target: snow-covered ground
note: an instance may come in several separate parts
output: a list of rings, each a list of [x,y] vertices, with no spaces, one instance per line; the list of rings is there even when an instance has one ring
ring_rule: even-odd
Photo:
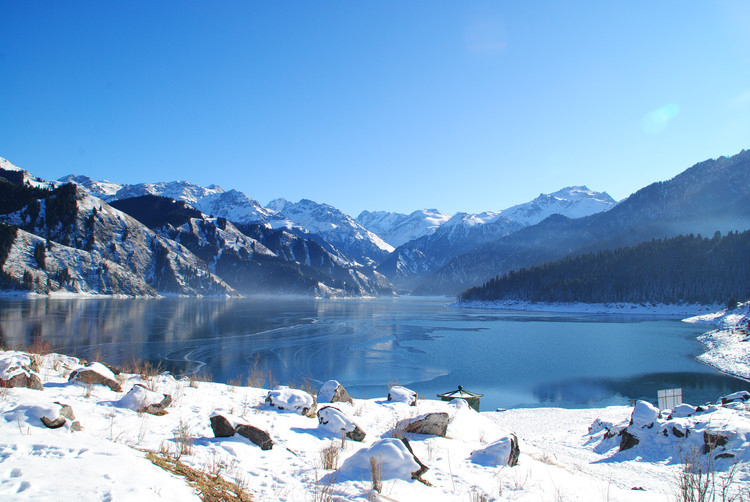
[[[642,442],[628,451],[619,451],[620,437],[608,435],[627,426],[634,408],[622,406],[579,410],[548,408],[519,409],[479,414],[460,401],[450,403],[421,399],[412,407],[408,390],[393,391],[393,401],[385,400],[390,390],[384,386],[382,398],[333,403],[337,411],[324,414],[327,424],[291,410],[290,405],[303,411],[312,399],[303,392],[281,388],[271,394],[274,400],[288,403],[284,411],[265,402],[269,390],[175,378],[167,373],[146,378],[128,373],[115,376],[120,392],[103,385],[68,382],[70,373],[82,367],[78,359],[57,355],[36,356],[14,351],[0,351],[0,378],[38,374],[45,389],[0,388],[0,500],[199,500],[184,478],[166,472],[146,459],[146,451],[163,452],[190,466],[237,481],[256,500],[308,501],[313,500],[414,500],[625,501],[675,501],[681,460],[691,445],[701,444],[709,425],[730,439],[704,459],[720,451],[735,458],[717,460],[717,468],[725,474],[735,461],[739,462],[730,490],[750,494],[750,412],[745,402],[707,409],[687,419],[648,418],[648,405],[629,428]],[[262,449],[240,435],[216,438],[209,418],[218,413],[228,418],[232,425],[244,422],[269,433],[273,448]],[[408,433],[402,421],[435,412],[449,414],[446,437]],[[366,461],[372,453],[384,463],[381,495],[374,492]],[[62,413],[60,403],[70,405],[75,416],[58,429],[49,429],[39,420],[43,416],[53,419]],[[396,437],[408,437],[415,456],[429,468],[419,481],[408,476],[417,465]],[[507,459],[511,433],[517,435],[521,453],[516,466],[494,465]],[[136,410],[161,401],[166,393],[173,399],[162,416]],[[343,432],[353,431],[352,421],[366,434],[362,442],[341,438]],[[325,469],[323,455],[326,450],[338,453],[337,469]],[[682,439],[662,432],[674,427],[695,432]],[[94,370],[112,376],[108,369],[94,363]],[[328,385],[324,393],[330,397],[335,386]]]
[[[707,347],[707,352],[698,357],[698,359],[726,373],[745,378],[750,378],[750,302],[746,302],[731,310],[725,309],[714,312],[685,319],[685,322],[704,323],[717,325],[717,329],[701,335],[698,339]]]

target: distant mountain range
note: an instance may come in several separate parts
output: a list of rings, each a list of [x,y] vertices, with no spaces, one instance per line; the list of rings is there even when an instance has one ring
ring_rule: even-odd
[[[481,245],[512,234],[525,227],[534,225],[553,215],[563,215],[567,217],[579,217],[606,211],[617,204],[606,192],[594,192],[585,187],[568,187],[552,194],[543,194],[528,203],[517,205],[502,211],[474,214],[458,213],[438,227],[432,232],[399,246],[377,269],[385,275],[401,290],[412,290],[416,288],[430,288],[424,283],[431,275],[445,265],[452,259]],[[430,293],[442,293],[441,291],[429,290]]]
[[[421,293],[454,294],[512,270],[539,264],[569,255],[627,246],[656,238],[663,238],[692,233],[710,235],[716,232],[741,231],[750,229],[750,150],[744,150],[737,155],[701,162],[668,181],[654,183],[638,191],[616,205],[611,210],[576,219],[556,215],[504,237],[478,246],[463,254],[455,257],[426,279],[415,290]]]
[[[215,185],[204,187],[183,181],[126,185],[71,175],[54,182],[44,181],[0,158],[0,241],[7,249],[0,249],[0,288],[136,295],[146,294],[225,295],[272,293],[288,293],[325,296],[370,296],[403,293],[452,295],[505,272],[566,256],[634,244],[642,241],[691,233],[750,229],[750,152],[744,151],[732,157],[706,161],[665,182],[654,183],[617,204],[606,192],[595,192],[582,185],[567,188],[506,209],[475,214],[459,213],[451,216],[432,208],[407,214],[364,211],[355,219],[334,207],[305,199],[295,203],[279,198],[264,206],[238,190],[225,190]],[[44,261],[39,259],[41,241],[45,250]]]

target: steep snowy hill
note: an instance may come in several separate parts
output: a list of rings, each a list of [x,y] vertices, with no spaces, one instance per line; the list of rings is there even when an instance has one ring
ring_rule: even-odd
[[[157,292],[193,295],[236,295],[235,291],[222,280],[210,273],[205,263],[184,247],[172,241],[159,236],[139,222],[72,184],[65,184],[46,194],[40,194],[19,210],[0,215],[0,221],[16,226],[29,233],[61,246],[50,246],[48,251],[56,261],[67,262],[68,276],[73,275],[71,271],[79,270],[82,278],[87,277],[94,281],[80,286],[80,291],[110,294],[113,288],[91,276],[88,266],[109,267],[109,263],[120,264],[131,273],[130,283],[137,284],[142,280]],[[37,263],[40,274],[45,275],[44,281],[34,285],[33,290],[45,291],[48,274],[41,264]],[[87,265],[81,261],[82,253],[69,252],[68,247],[90,254]],[[11,188],[6,184],[0,184],[0,191]],[[55,251],[62,253],[56,257]]]
[[[488,243],[452,260],[430,277],[425,279],[418,292],[452,294],[482,283],[498,274],[556,259],[572,253],[576,254],[631,245],[655,238],[672,237],[681,234],[700,233],[711,236],[716,231],[741,231],[750,228],[750,150],[744,150],[737,155],[704,161],[690,168],[668,181],[655,183],[638,191],[608,211],[577,219],[553,216],[536,225],[525,228],[505,238]]]
[[[351,259],[365,265],[373,265],[382,261],[394,248],[382,239],[362,226],[349,216],[334,207],[327,204],[322,204],[306,199],[293,203],[284,199],[277,199],[270,202],[265,208],[273,211],[280,217],[285,217],[296,225],[308,230],[312,235],[329,243],[338,249]]]
[[[407,242],[434,233],[441,225],[449,220],[451,216],[434,209],[425,209],[416,211],[408,215],[400,213],[384,211],[364,211],[357,216],[356,220],[359,224],[380,237],[389,244],[395,247],[401,246]]]
[[[103,294],[137,296],[156,296],[157,292],[139,276],[120,264],[103,258],[97,254],[62,245],[32,234],[13,226],[0,223],[0,240],[9,245],[7,252],[0,255],[0,289],[21,289],[40,293],[61,292],[80,294]]]

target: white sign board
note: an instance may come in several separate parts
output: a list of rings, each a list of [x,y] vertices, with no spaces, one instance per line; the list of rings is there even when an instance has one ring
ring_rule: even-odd
[[[682,388],[677,388],[671,389],[658,390],[658,406],[660,410],[667,409],[674,409],[677,405],[682,404]]]

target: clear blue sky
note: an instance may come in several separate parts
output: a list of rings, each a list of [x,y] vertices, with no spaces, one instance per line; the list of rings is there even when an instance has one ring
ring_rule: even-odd
[[[363,209],[407,212],[431,206],[447,212],[498,210],[568,185],[584,184],[620,199],[651,182],[668,179],[697,162],[750,148],[750,1],[523,2],[417,1],[338,2],[204,1],[68,1],[0,0],[0,155],[41,177],[52,179],[71,173],[126,183],[180,179],[241,190],[264,204],[277,197],[328,202],[355,216]]]

